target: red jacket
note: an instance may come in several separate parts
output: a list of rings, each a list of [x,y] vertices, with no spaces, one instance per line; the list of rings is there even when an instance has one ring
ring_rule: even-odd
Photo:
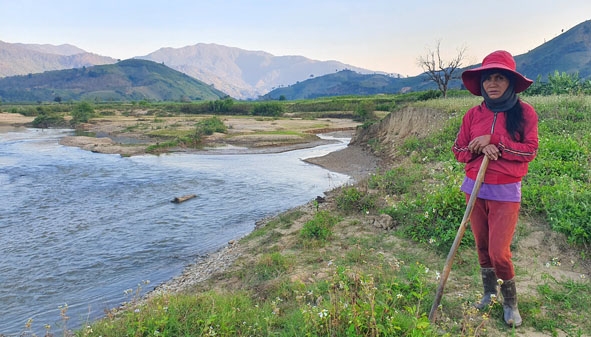
[[[538,117],[533,107],[525,102],[520,101],[523,110],[524,124],[524,138],[518,142],[512,139],[506,129],[505,112],[496,113],[488,109],[484,103],[469,109],[463,118],[461,126],[452,149],[456,158],[459,162],[466,163],[465,170],[468,177],[475,180],[483,158],[483,154],[473,154],[468,149],[468,145],[471,140],[482,135],[491,135],[490,143],[496,145],[500,152],[499,160],[491,160],[486,171],[484,182],[490,184],[502,184],[518,182],[528,173],[528,163],[534,159],[537,153],[538,145]]]

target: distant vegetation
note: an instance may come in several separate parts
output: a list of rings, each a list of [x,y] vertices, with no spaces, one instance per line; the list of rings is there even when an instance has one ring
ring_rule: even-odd
[[[538,76],[537,80],[532,85],[526,92],[527,95],[591,95],[591,79],[581,79],[578,73],[570,73],[555,71],[555,72],[547,75],[547,81],[542,81],[542,77]]]
[[[408,78],[394,78],[383,75],[373,74],[375,75],[360,74],[349,71],[341,71],[341,72],[312,79],[283,88],[275,89],[261,99],[278,101],[329,98],[339,96],[370,96],[382,93],[396,94],[408,91],[418,95],[435,95],[430,98],[447,94],[453,95],[452,91],[457,91],[463,87],[458,77],[451,73],[445,75],[454,76],[446,82],[438,78],[436,72],[430,76],[424,75]],[[581,77],[578,72],[571,73],[555,71],[547,74],[538,75],[533,85],[526,94],[535,95],[566,94],[576,94],[580,93],[589,94],[591,90],[591,77]],[[353,95],[348,95],[352,92],[359,94]],[[439,85],[436,81],[444,82]]]
[[[437,90],[433,89],[424,91],[392,95],[342,96],[328,97],[314,99],[265,101],[238,101],[226,96],[218,99],[201,102],[152,102],[144,100],[127,103],[97,103],[89,101],[84,101],[77,103],[49,103],[37,105],[16,105],[4,102],[4,110],[23,114],[27,116],[38,116],[32,124],[37,127],[62,127],[66,125],[75,126],[79,123],[85,123],[95,115],[95,110],[106,111],[113,109],[140,108],[150,110],[154,114],[191,114],[265,116],[279,117],[288,114],[306,118],[334,117],[339,118],[349,118],[370,123],[378,119],[373,111],[388,112],[395,111],[403,106],[416,101],[423,101],[441,97],[442,93]],[[548,75],[546,81],[542,81],[541,77],[521,96],[574,95],[591,95],[591,80],[581,79],[578,74],[570,74],[557,72]],[[468,97],[472,95],[465,90],[456,90],[448,91],[449,97]],[[97,112],[99,116],[105,112]],[[71,117],[67,123],[67,115]]]

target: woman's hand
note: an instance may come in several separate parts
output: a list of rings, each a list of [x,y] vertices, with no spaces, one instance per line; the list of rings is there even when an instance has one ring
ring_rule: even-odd
[[[491,135],[483,135],[472,139],[468,145],[468,148],[471,153],[480,154],[486,146],[490,144]]]
[[[501,155],[501,153],[495,144],[489,144],[483,148],[482,153],[486,156],[491,160],[497,160]]]

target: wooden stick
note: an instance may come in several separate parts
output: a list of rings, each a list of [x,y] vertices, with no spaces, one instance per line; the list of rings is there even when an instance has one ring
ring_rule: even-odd
[[[467,223],[472,212],[474,204],[480,190],[489,161],[488,157],[485,154],[478,173],[477,178],[468,202],[466,208],[463,218],[449,253],[441,276],[439,285],[437,289],[435,299],[430,312],[429,317],[430,322],[434,323],[436,319],[436,313],[442,298],[444,288],[452,267],[453,260],[458,249],[461,241],[465,232]]]
[[[175,197],[171,202],[176,203],[181,203],[188,200],[196,197],[195,193],[190,195],[187,195],[179,197]]]

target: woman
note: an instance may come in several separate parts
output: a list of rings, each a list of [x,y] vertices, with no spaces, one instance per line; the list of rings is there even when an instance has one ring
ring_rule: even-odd
[[[463,84],[472,94],[483,97],[484,101],[479,105],[469,109],[463,118],[461,126],[453,147],[454,155],[459,162],[466,163],[465,170],[466,176],[460,190],[466,193],[466,201],[470,197],[483,157],[487,156],[490,161],[470,218],[471,227],[475,238],[484,290],[484,298],[474,306],[481,309],[492,303],[490,298],[497,295],[497,282],[501,284],[503,299],[504,321],[511,326],[518,326],[523,323],[518,309],[516,289],[514,278],[515,274],[510,246],[517,224],[521,198],[521,181],[528,171],[528,163],[535,158],[538,147],[538,117],[533,107],[519,99],[516,94],[527,89],[534,82],[516,71],[516,64],[511,54],[505,51],[495,51],[484,58],[480,67],[464,71],[462,77]]]

